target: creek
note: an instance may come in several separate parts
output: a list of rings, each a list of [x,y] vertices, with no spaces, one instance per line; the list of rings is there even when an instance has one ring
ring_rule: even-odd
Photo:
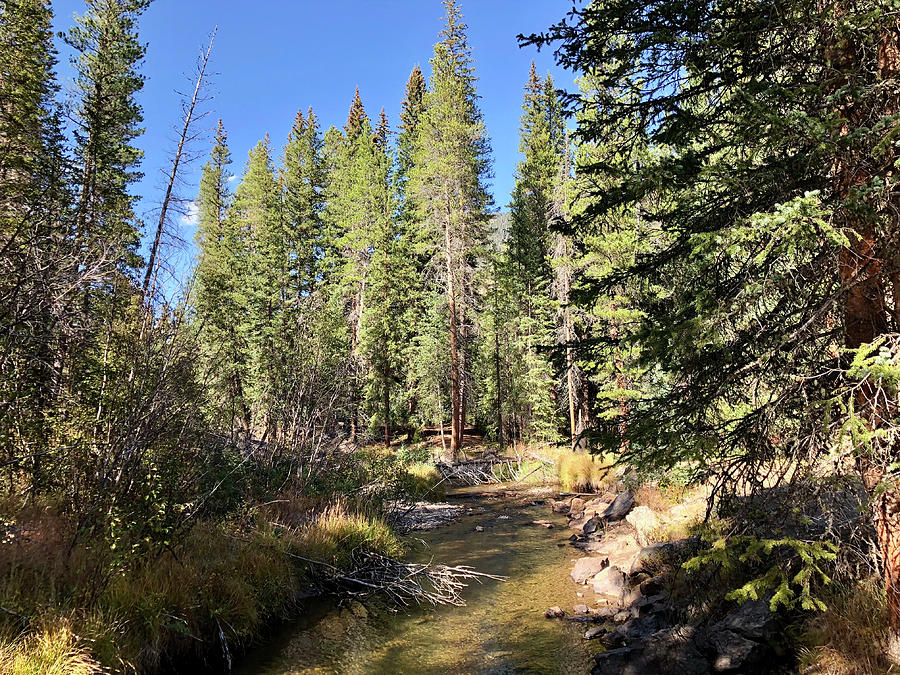
[[[533,503],[535,491],[510,492],[502,486],[487,494],[484,487],[455,491],[447,500],[467,507],[466,513],[451,523],[423,532],[409,534],[410,560],[470,566],[481,572],[508,577],[508,581],[473,582],[463,591],[465,606],[413,607],[398,611],[377,601],[340,608],[326,598],[309,601],[300,619],[286,627],[274,641],[252,652],[235,673],[245,675],[396,673],[403,674],[510,673],[589,673],[593,662],[593,654],[603,649],[599,642],[583,640],[584,625],[545,619],[544,610],[557,604],[567,609],[577,603],[593,604],[593,592],[587,587],[580,587],[586,597],[579,598],[569,573],[578,554],[569,547],[565,517],[552,513],[548,505]],[[538,519],[554,523],[552,530],[532,523]]]

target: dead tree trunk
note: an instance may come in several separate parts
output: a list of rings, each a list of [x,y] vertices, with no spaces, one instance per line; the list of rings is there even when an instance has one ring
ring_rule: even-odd
[[[168,177],[167,186],[160,213],[145,275],[142,288],[142,297],[146,300],[156,268],[158,252],[178,172],[189,136],[197,105],[201,98],[201,94],[206,77],[206,72],[217,30],[217,26],[213,31],[208,48],[200,60],[195,88],[190,103],[184,111],[184,123]]]

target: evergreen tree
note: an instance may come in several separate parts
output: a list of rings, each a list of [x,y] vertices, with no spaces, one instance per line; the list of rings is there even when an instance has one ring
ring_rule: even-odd
[[[533,62],[525,91],[520,131],[520,152],[524,158],[518,164],[511,205],[509,238],[505,255],[494,267],[495,285],[506,287],[506,301],[513,305],[507,319],[513,341],[502,353],[512,362],[509,367],[516,370],[508,379],[506,392],[501,386],[495,394],[498,402],[505,401],[498,411],[498,420],[504,411],[513,422],[519,436],[551,441],[557,434],[556,378],[549,360],[549,347],[556,343],[556,319],[557,305],[552,298],[551,227],[558,183],[565,160],[565,124],[561,105],[550,77],[540,81]],[[495,343],[493,351],[496,356],[500,352]]]
[[[432,60],[432,87],[424,99],[425,110],[420,119],[414,154],[414,168],[410,176],[410,191],[414,196],[419,219],[431,233],[433,265],[442,272],[441,284],[446,297],[449,326],[449,366],[451,422],[451,450],[455,453],[462,445],[467,403],[471,390],[468,375],[473,361],[475,300],[474,295],[475,260],[485,241],[486,211],[491,201],[485,185],[490,172],[489,143],[477,102],[474,67],[460,10],[454,0],[445,0],[446,23]]]
[[[324,244],[321,216],[324,207],[325,171],[322,158],[323,144],[315,114],[310,107],[306,117],[299,111],[284,150],[283,166],[281,171],[282,209],[287,238],[286,246],[292,261],[294,302],[299,302],[312,294],[318,282],[319,274],[318,266]]]
[[[69,360],[62,358],[61,347],[66,335],[85,323],[73,319],[72,308],[60,301],[78,277],[78,265],[82,262],[73,253],[68,215],[70,205],[55,94],[58,90],[53,71],[56,60],[52,38],[51,11],[47,3],[39,0],[0,1],[0,325],[5,326],[0,337],[0,400],[0,444],[7,462],[18,456],[31,456],[31,487],[38,492],[48,487],[45,474],[53,403],[60,393],[62,374]]]
[[[644,367],[663,376],[628,407],[625,439],[629,458],[660,470],[690,460],[719,475],[719,495],[726,497],[746,488],[758,492],[770,511],[779,507],[777,493],[766,488],[759,474],[779,460],[791,458],[794,484],[827,453],[849,458],[868,489],[885,570],[890,627],[888,656],[900,661],[900,527],[896,449],[892,391],[873,385],[874,371],[895,360],[888,355],[897,326],[897,194],[890,186],[896,159],[893,125],[882,122],[898,110],[896,22],[872,3],[765,2],[751,6],[744,3],[664,2],[651,8],[631,0],[613,0],[576,9],[571,19],[533,41],[557,40],[561,63],[595,77],[590,93],[574,102],[579,110],[592,112],[579,125],[579,138],[604,150],[582,170],[591,198],[579,218],[586,223],[636,211],[659,245],[583,286],[585,304],[630,280],[640,288],[640,318],[616,339],[623,346],[639,344]],[[780,600],[811,606],[808,584],[795,592],[786,581]],[[636,158],[633,135],[623,125],[637,127],[655,152]],[[790,499],[779,513],[790,513],[797,503]],[[610,433],[622,423],[612,418],[605,425]]]
[[[280,201],[268,135],[250,151],[245,169],[235,193],[228,216],[236,233],[237,245],[232,255],[243,253],[244,270],[238,277],[237,301],[245,315],[238,320],[238,332],[247,348],[248,386],[245,391],[251,410],[253,432],[263,438],[276,431],[273,427],[273,408],[279,386],[285,374],[279,366],[283,316],[290,285],[290,272],[280,211]]]
[[[78,236],[82,246],[103,248],[115,264],[123,269],[136,268],[140,263],[137,253],[139,233],[133,209],[134,198],[127,189],[142,175],[136,170],[143,153],[132,144],[142,132],[142,112],[134,97],[145,81],[136,68],[145,55],[145,47],[137,39],[137,20],[152,0],[86,0],[87,8],[67,37],[68,42],[77,52],[74,62],[76,81],[80,96],[76,111],[77,126],[75,130],[80,177],[77,219]]]
[[[240,295],[243,275],[243,263],[240,256],[244,249],[233,219],[228,216],[232,198],[230,187],[231,174],[229,168],[232,162],[224,127],[220,119],[210,159],[203,168],[197,200],[198,218],[197,242],[200,252],[195,272],[196,284],[196,309],[202,330],[201,337],[204,348],[204,356],[213,375],[211,385],[213,393],[212,400],[216,410],[226,410],[229,414],[228,432],[249,432],[251,421],[247,395],[246,345],[237,328],[244,317],[243,300]]]

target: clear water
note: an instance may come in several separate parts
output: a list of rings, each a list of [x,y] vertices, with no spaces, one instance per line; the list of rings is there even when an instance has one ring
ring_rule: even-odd
[[[588,673],[592,664],[592,654],[603,648],[596,642],[583,640],[584,625],[544,618],[544,610],[557,604],[570,612],[573,605],[594,600],[589,589],[577,589],[568,575],[577,554],[568,544],[564,518],[551,513],[547,506],[522,505],[523,497],[480,498],[463,501],[478,510],[436,530],[412,534],[413,558],[457,565],[469,565],[482,572],[510,577],[507,582],[472,583],[464,592],[466,607],[416,607],[400,612],[370,603],[364,613],[359,607],[340,609],[322,600],[311,603],[302,618],[287,629],[277,641],[250,655],[238,674],[260,673],[264,675],[390,673],[440,674],[447,673]],[[540,519],[553,521],[557,526],[550,530],[530,523]],[[577,598],[576,590],[584,591],[586,598]],[[484,532],[475,531],[476,524],[484,527]]]

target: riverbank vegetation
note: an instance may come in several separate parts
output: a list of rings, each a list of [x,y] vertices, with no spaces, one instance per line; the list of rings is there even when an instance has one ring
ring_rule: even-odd
[[[327,127],[304,100],[286,140],[266,135],[235,167],[224,119],[202,150],[215,34],[200,56],[155,214],[147,224],[137,214],[143,120],[140,21],[151,0],[90,0],[63,38],[73,56],[73,91],[61,93],[50,3],[43,0],[0,0],[0,618],[0,667],[13,673],[94,668],[153,671],[187,655],[221,666],[274,622],[290,615],[299,596],[329,574],[401,555],[403,546],[385,522],[393,504],[442,494],[445,464],[465,465],[477,437],[479,459],[507,455],[476,470],[491,480],[555,480],[572,493],[648,484],[642,501],[664,500],[668,486],[709,486],[711,526],[690,566],[732,570],[723,598],[763,597],[794,616],[811,642],[803,658],[838,671],[900,661],[900,520],[897,449],[900,384],[900,268],[897,190],[900,24],[893,6],[798,0],[576,3],[568,20],[520,42],[555,49],[558,63],[578,75],[578,90],[562,93],[549,75],[523,73],[520,156],[507,214],[497,214],[490,195],[491,145],[479,103],[476,68],[461,8],[449,0],[428,73],[412,68],[397,125],[352,93],[346,123]],[[190,198],[197,218],[197,259],[189,271],[172,267],[172,224]],[[874,654],[835,635],[867,606]],[[187,158],[207,155],[195,195],[178,195]],[[866,592],[859,604],[838,591],[859,583]],[[874,574],[884,579],[884,592],[869,588]]]

